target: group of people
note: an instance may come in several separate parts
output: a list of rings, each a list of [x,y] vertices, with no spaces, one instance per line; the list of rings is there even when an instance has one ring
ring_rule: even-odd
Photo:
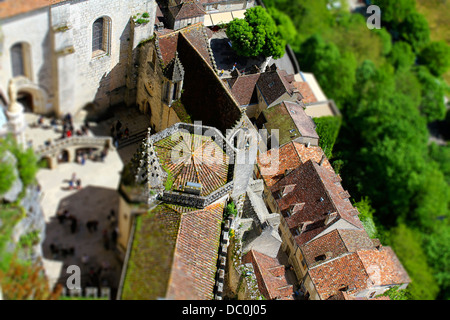
[[[66,220],[67,221],[70,221],[70,229],[72,234],[74,234],[77,230],[78,225],[78,221],[76,217],[68,213],[70,212],[66,209],[65,209],[57,212],[57,217],[59,221],[60,224],[64,224]]]
[[[72,176],[68,183],[69,183],[69,190],[73,190],[75,188],[79,190],[80,188],[81,190],[81,179],[79,178],[77,178],[75,171],[72,175]]]

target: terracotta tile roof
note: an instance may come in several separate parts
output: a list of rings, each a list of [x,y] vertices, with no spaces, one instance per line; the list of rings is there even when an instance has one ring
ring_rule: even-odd
[[[164,66],[168,65],[171,60],[175,58],[175,53],[177,50],[179,32],[173,32],[163,35],[157,33],[158,37],[159,49],[158,49],[161,55]]]
[[[169,11],[170,11],[175,20],[179,20],[183,19],[192,18],[205,15],[206,13],[202,7],[202,6],[193,1],[183,1],[183,2],[176,6],[169,7]]]
[[[217,269],[217,261],[221,230],[221,225],[224,206],[223,201],[209,206],[202,210],[189,212],[182,215],[172,266],[171,277],[167,294],[167,299],[188,300],[211,300],[213,297],[213,291],[215,283],[215,277]]]
[[[296,81],[292,83],[297,89],[301,94],[303,97],[302,102],[306,104],[313,103],[318,101],[313,92],[311,88],[307,82],[304,82]]]
[[[310,268],[316,265],[337,257],[343,254],[355,252],[360,249],[373,249],[374,247],[372,240],[370,239],[365,230],[352,230],[336,229],[305,244],[301,248],[301,250],[308,266]]]
[[[285,266],[280,264],[278,260],[251,249],[243,258],[243,263],[252,263],[260,291],[266,299],[270,300],[274,299],[287,300],[293,300],[294,291],[293,289],[293,285],[287,282]]]
[[[286,144],[285,144],[278,149],[273,149],[269,150],[265,153],[259,155],[257,159],[262,176],[266,184],[269,188],[284,177],[285,173],[293,170],[300,166],[303,163],[312,160],[319,163],[323,156],[325,156],[323,150],[318,146],[310,146],[308,147],[304,144],[292,141]],[[333,168],[326,157],[322,165],[322,166],[333,172],[334,172]]]
[[[227,82],[230,88],[233,95],[242,107],[254,102],[257,103],[257,99],[255,89],[256,84],[260,76],[260,73],[254,73],[256,74],[241,75],[235,78],[227,79]]]
[[[187,182],[200,183],[202,188],[200,196],[205,196],[221,187],[227,183],[228,168],[229,158],[219,145],[212,140],[209,136],[194,135],[184,131],[177,131],[177,132],[161,140],[154,142],[154,147],[162,167],[172,174],[173,180],[172,189],[176,190],[184,187]]]
[[[154,300],[158,298],[178,299],[182,300],[193,299],[209,300],[213,298],[213,290],[215,282],[216,266],[221,230],[221,224],[224,206],[223,202],[213,204],[201,210],[168,204],[161,204],[149,212],[138,217],[138,225],[136,229],[125,278],[122,299]]]
[[[270,105],[284,94],[287,93],[292,96],[294,94],[298,94],[298,100],[302,99],[301,98],[296,89],[292,84],[293,80],[293,77],[290,77],[285,70],[271,69],[261,74],[257,81],[257,85],[267,104]]]
[[[126,273],[122,295],[123,300],[152,300],[166,296],[167,284],[169,280],[171,266],[173,262],[173,255],[180,223],[181,219],[181,215],[178,211],[167,205],[160,205],[150,212],[140,215],[137,219],[137,225],[134,235],[132,247]]]
[[[62,2],[66,1],[68,0],[5,0],[0,3],[0,18],[2,19],[12,17],[24,13],[32,11],[49,6]]]
[[[279,208],[287,223],[297,243],[300,246],[312,239],[321,232],[341,219],[345,220],[352,226],[362,230],[363,226],[357,215],[358,211],[352,205],[348,198],[343,198],[339,195],[344,191],[340,182],[339,176],[315,162],[310,160],[293,171],[271,187],[271,191],[274,195]],[[280,192],[284,185],[296,184],[295,190],[286,195],[280,196]],[[305,203],[301,211],[293,215],[288,214],[291,207],[298,203]]]
[[[401,284],[410,283],[411,281],[406,271],[400,262],[394,251],[389,247],[380,246],[379,249],[371,250],[359,250],[358,254],[365,267],[369,270],[369,275],[375,286],[376,285],[380,285]]]
[[[411,283],[410,279],[397,257],[390,247],[379,247],[381,248],[364,249],[348,254],[342,256],[336,259],[325,262],[309,269],[309,274],[317,291],[322,299],[360,299],[352,297],[352,295],[363,289],[381,286],[387,286]],[[345,291],[341,295],[339,291]],[[380,300],[386,299],[380,296]]]
[[[179,35],[181,34],[197,51],[207,62],[211,67],[212,65],[211,57],[209,53],[209,46],[204,31],[205,28],[202,23],[197,23],[179,30],[174,31],[170,31],[167,29],[155,32],[157,36],[158,45],[158,49],[162,59],[162,61],[165,66],[175,57],[175,53],[178,49],[179,43]],[[184,57],[180,56],[182,62]]]
[[[315,267],[311,268],[308,272],[317,292],[322,300],[325,300],[333,296],[341,290],[346,290],[346,293],[350,294],[355,293],[368,287],[371,282],[367,273],[364,265],[355,252],[330,261],[326,263],[320,264]]]

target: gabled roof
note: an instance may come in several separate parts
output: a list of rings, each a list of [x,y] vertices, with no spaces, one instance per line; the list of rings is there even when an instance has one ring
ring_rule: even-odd
[[[155,32],[157,36],[158,50],[159,55],[164,66],[168,65],[175,57],[175,55],[178,50],[180,34],[197,50],[197,51],[207,62],[212,67],[212,62],[209,50],[209,46],[205,32],[205,28],[200,22],[175,31],[167,32],[167,29],[162,32]],[[179,56],[182,62],[183,57]]]
[[[333,299],[346,298],[338,293],[342,291],[347,295],[351,296],[359,291],[369,288],[380,286],[389,286],[407,284],[411,282],[410,278],[401,264],[393,251],[390,247],[379,247],[359,250],[353,253],[345,254],[341,256],[310,268],[308,272],[321,299],[325,300],[331,298]]]
[[[288,173],[300,166],[301,164],[310,160],[319,163],[325,154],[319,146],[307,146],[301,143],[293,141],[291,141],[276,149],[271,149],[264,153],[259,155],[257,159],[259,168],[263,178],[266,184],[269,188],[284,177]],[[326,157],[321,165],[334,173],[333,168]]]
[[[204,10],[201,5],[194,1],[185,1],[175,6],[169,7],[169,11],[170,11],[175,20],[178,20],[203,16],[207,13]]]
[[[317,238],[301,246],[301,250],[308,266],[310,268],[314,266],[347,253],[351,253],[361,249],[371,249],[375,248],[374,244],[368,235],[365,230],[352,230],[336,229]]]
[[[368,287],[370,282],[370,279],[365,267],[357,253],[352,253],[341,256],[340,258],[331,260],[328,262],[321,264],[309,269],[309,274],[316,290],[322,300],[325,300],[335,295],[340,291],[344,291],[349,294],[355,293]]]
[[[279,138],[278,136],[280,146],[290,141],[302,137],[306,137],[315,139],[319,139],[319,137],[315,130],[316,125],[312,119],[305,112],[301,104],[284,101],[283,102],[263,110],[262,113],[266,122],[264,124],[265,128],[271,133],[273,129],[278,130]]]
[[[166,204],[159,205],[148,213],[140,215],[137,219],[137,224],[126,272],[121,300],[135,299],[142,300],[154,300],[160,298],[183,300],[209,300],[213,298],[213,292],[217,267],[217,261],[221,230],[221,225],[224,203],[220,202],[211,205],[201,210]]]
[[[176,51],[174,59],[172,59],[164,70],[164,75],[170,80],[174,82],[178,82],[183,80],[184,78],[184,69],[178,57],[178,53]]]
[[[301,100],[301,95],[296,88],[292,83],[294,80],[294,75],[288,75],[286,71],[278,69],[274,66],[265,72],[261,74],[257,81],[257,85],[267,104],[268,105],[272,104],[275,101],[280,98],[283,94],[287,93],[291,96],[297,93],[298,97],[298,100]]]
[[[271,191],[274,195],[279,208],[285,219],[293,235],[296,242],[300,246],[312,239],[327,228],[338,221],[342,220],[348,223],[350,227],[357,228],[363,230],[363,226],[358,217],[359,212],[352,205],[347,196],[341,198],[341,193],[344,189],[340,183],[340,178],[333,172],[321,166],[315,162],[310,160],[300,166],[271,187]],[[306,203],[300,213],[290,216],[286,213],[292,205],[298,203]],[[288,194],[280,198],[278,195],[284,186],[292,183],[296,183],[295,189]]]
[[[301,94],[303,98],[302,97],[302,102],[305,104],[313,103],[318,101],[311,88],[307,82],[295,81],[291,84],[293,84]]]
[[[279,263],[278,259],[266,255],[254,250],[250,250],[243,258],[244,263],[252,263],[260,291],[266,299],[293,300],[294,290],[293,285],[288,282],[285,266]]]
[[[228,86],[229,86],[232,93],[235,98],[241,106],[245,106],[249,104],[254,101],[257,103],[257,97],[255,100],[255,90],[256,84],[260,76],[260,73],[253,73],[255,74],[239,75],[238,77],[227,79]]]

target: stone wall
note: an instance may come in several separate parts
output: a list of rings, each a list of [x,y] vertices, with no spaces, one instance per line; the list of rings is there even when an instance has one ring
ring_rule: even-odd
[[[154,0],[138,1],[140,0],[120,1],[96,0],[94,1],[77,1],[65,2],[53,6],[51,11],[52,17],[52,27],[56,29],[61,26],[67,26],[67,30],[63,32],[55,32],[55,38],[66,47],[73,47],[73,53],[59,55],[57,59],[58,88],[60,93],[59,104],[59,111],[63,113],[76,110],[93,101],[102,109],[119,100],[115,95],[119,95],[122,88],[126,88],[126,78],[129,67],[133,67],[133,64],[129,66],[128,55],[135,49],[140,40],[132,37],[131,17],[137,13],[148,12],[150,16],[150,21],[153,21],[156,13],[156,4]],[[92,28],[94,21],[101,17],[105,17],[104,23],[108,30],[108,38],[105,52],[96,56],[92,52]],[[153,24],[149,23],[147,27],[147,33],[140,32],[140,38],[149,37],[153,34]],[[73,97],[73,100],[64,99],[68,96]]]
[[[17,43],[21,43],[25,44],[23,52],[26,76],[34,86],[35,90],[42,90],[44,95],[48,100],[39,105],[39,112],[46,112],[47,108],[51,109],[52,93],[54,89],[52,81],[51,48],[51,40],[49,32],[49,24],[50,24],[48,11],[44,8],[28,14],[1,20],[3,37],[0,39],[2,50],[0,57],[0,89],[6,94],[8,90],[8,84],[12,76],[12,67],[10,51],[12,46]],[[17,89],[27,91],[28,88],[26,86]]]
[[[10,50],[13,45],[20,42],[24,44],[25,75],[30,81],[35,91],[31,92],[33,99],[44,97],[46,101],[38,104],[38,110],[32,110],[43,114],[54,110],[58,115],[70,112],[74,114],[88,104],[94,102],[99,112],[109,106],[123,101],[127,91],[133,89],[126,80],[130,75],[130,70],[135,68],[135,52],[139,43],[153,35],[153,22],[134,27],[131,17],[138,13],[149,12],[149,21],[154,21],[156,13],[156,2],[152,0],[136,0],[120,1],[98,0],[82,1],[70,0],[3,20],[1,41],[2,53],[0,57],[0,87],[3,92],[7,92],[8,83],[12,77],[12,72]],[[94,21],[104,16],[105,33],[105,51],[93,56],[92,49],[92,28]],[[43,91],[36,95],[38,89]],[[22,90],[28,92],[27,87]]]

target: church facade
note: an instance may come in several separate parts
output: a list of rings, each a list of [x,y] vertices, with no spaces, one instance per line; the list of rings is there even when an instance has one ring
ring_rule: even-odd
[[[55,0],[51,1],[39,0],[18,3],[12,0],[6,0],[0,4],[0,100],[4,108],[12,103],[8,90],[12,82],[18,102],[28,111],[40,114],[53,114],[60,116],[68,113],[75,114],[87,106],[98,112],[105,110],[108,106],[124,102],[130,105],[134,103],[135,97],[136,49],[140,42],[152,38],[157,5],[154,0],[137,0],[119,1],[97,0]]]

